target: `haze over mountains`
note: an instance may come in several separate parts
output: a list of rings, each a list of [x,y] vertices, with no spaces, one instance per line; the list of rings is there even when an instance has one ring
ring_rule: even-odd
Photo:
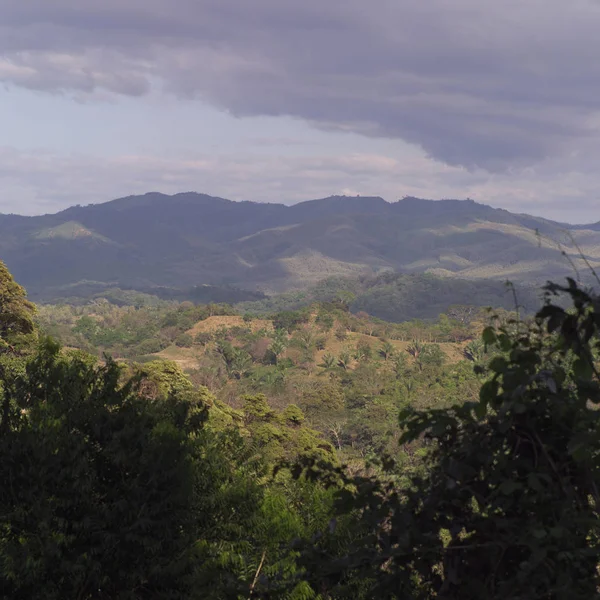
[[[574,226],[493,208],[467,200],[428,201],[409,197],[391,204],[378,197],[332,197],[292,205],[238,202],[195,193],[183,193],[172,196],[151,193],[88,206],[76,206],[56,214],[31,217],[0,215],[0,255],[18,280],[38,298],[86,281],[129,289],[146,290],[161,286],[183,289],[204,284],[227,285],[270,293],[305,287],[329,276],[394,271],[409,273],[427,272],[446,277],[501,280],[534,285],[573,274],[574,266],[585,268],[580,249],[592,266],[600,266],[600,223]]]

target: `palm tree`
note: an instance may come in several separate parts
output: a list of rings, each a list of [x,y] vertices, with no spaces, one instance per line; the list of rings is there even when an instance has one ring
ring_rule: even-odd
[[[345,350],[340,353],[338,360],[338,366],[339,366],[345,370],[347,370],[349,367],[351,363],[352,358],[351,357],[351,353],[346,350]]]
[[[238,348],[234,348],[232,354],[230,362],[228,364],[228,372],[237,379],[240,379],[248,374],[252,366],[252,357],[245,351]]]
[[[277,364],[280,356],[284,351],[286,349],[286,345],[282,339],[275,338],[269,347],[269,349],[273,354],[275,358],[275,364]]]
[[[379,355],[385,360],[383,361],[387,361],[395,354],[395,349],[393,345],[389,341],[385,341],[379,350]]]
[[[414,339],[409,347],[406,349],[409,354],[415,358],[418,358],[422,351],[424,347],[424,344],[418,340]]]
[[[364,346],[358,345],[355,351],[354,355],[354,359],[360,362],[367,358],[367,352]]]
[[[397,378],[401,378],[405,374],[406,368],[406,363],[405,356],[401,354],[397,354],[394,358],[394,363],[393,367]]]
[[[334,367],[337,363],[337,360],[335,356],[329,353],[325,353],[322,358],[322,363],[318,366],[320,366],[326,369],[330,369]]]
[[[479,363],[484,359],[486,352],[485,344],[480,340],[476,340],[469,342],[465,347],[462,352],[465,358],[473,362]]]

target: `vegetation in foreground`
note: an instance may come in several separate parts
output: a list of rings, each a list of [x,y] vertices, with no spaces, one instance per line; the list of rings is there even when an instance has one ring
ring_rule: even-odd
[[[306,340],[307,325],[316,331],[321,320],[341,336],[359,333],[338,327],[347,313],[340,307],[327,307],[321,314],[280,316],[263,356],[244,368],[244,331],[206,340],[207,357],[223,361],[223,379],[212,391],[173,362],[153,360],[143,363],[101,359],[79,349],[65,350],[38,332],[33,308],[5,268],[0,269],[0,472],[0,592],[4,598],[322,598],[415,598],[598,598],[598,522],[600,441],[596,405],[600,400],[600,377],[597,366],[600,318],[599,299],[570,280],[566,287],[549,286],[547,303],[530,323],[507,317],[484,329],[482,342],[462,340],[465,362],[452,360],[438,342],[408,339],[406,348],[361,332],[375,343],[312,365],[320,351]],[[296,404],[270,403],[277,380],[260,381],[260,368],[276,374],[282,363],[311,382]],[[570,311],[554,302],[559,293],[572,299]]]

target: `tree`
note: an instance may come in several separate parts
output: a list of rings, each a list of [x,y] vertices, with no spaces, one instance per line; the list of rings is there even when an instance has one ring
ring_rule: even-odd
[[[27,300],[25,290],[16,283],[4,263],[0,260],[0,353],[13,352],[21,352],[27,348],[35,338],[36,329],[34,324],[35,306]]]
[[[323,331],[327,332],[331,330],[335,322],[334,316],[321,310],[317,316],[315,321]]]
[[[336,329],[335,334],[336,339],[340,341],[344,341],[347,339],[348,335],[347,330],[345,327],[341,326]]]
[[[191,348],[194,342],[194,338],[190,334],[186,333],[180,333],[175,340],[175,345],[182,348]]]
[[[282,329],[290,333],[296,329],[297,329],[300,324],[307,323],[308,319],[308,315],[306,313],[299,311],[283,311],[276,314],[273,318],[273,325],[277,331],[277,329]]]
[[[549,301],[531,325],[517,321],[485,330],[483,340],[498,352],[489,365],[489,377],[481,388],[479,401],[456,405],[450,409],[404,410],[400,420],[405,431],[400,443],[409,443],[425,437],[431,446],[426,474],[418,474],[400,492],[389,479],[360,476],[346,482],[357,491],[342,496],[345,515],[352,506],[360,516],[351,547],[343,557],[327,561],[322,553],[303,547],[303,560],[311,581],[328,581],[324,595],[347,597],[352,583],[358,580],[368,585],[363,597],[455,600],[544,598],[550,600],[598,598],[600,541],[599,521],[600,491],[600,374],[596,366],[600,345],[600,298],[570,282],[567,287],[549,286],[549,294],[567,293],[574,303],[570,312]]]
[[[468,360],[476,363],[480,363],[484,360],[487,350],[485,344],[480,340],[474,340],[465,346],[462,352],[464,357]]]
[[[349,311],[351,305],[356,299],[356,295],[352,292],[345,290],[340,290],[336,296],[335,303],[339,305],[344,311]]]
[[[417,360],[423,350],[424,344],[418,340],[414,339],[411,344],[407,347],[406,351]]]
[[[289,404],[285,409],[282,416],[285,421],[290,424],[296,426],[302,425],[305,420],[305,416],[301,409],[295,404]]]
[[[294,341],[305,353],[309,353],[313,351],[316,338],[315,333],[312,327],[308,326],[304,326],[296,332],[294,337]]]
[[[11,413],[0,438],[0,479],[12,485],[0,487],[0,560],[3,578],[3,593],[9,598],[85,598],[138,596],[153,597],[188,588],[194,567],[192,542],[198,531],[195,519],[193,473],[190,460],[194,453],[194,437],[207,417],[207,408],[191,390],[185,397],[169,396],[167,401],[151,402],[136,392],[139,379],[120,385],[121,369],[109,360],[105,366],[95,366],[93,358],[82,355],[66,356],[49,340],[27,366],[27,375],[4,382],[3,393],[17,409]]]
[[[370,344],[364,340],[360,340],[357,344],[355,353],[354,354],[354,358],[359,362],[365,361],[365,362],[370,360],[372,356],[372,349]]]
[[[227,365],[229,373],[237,379],[241,379],[249,373],[252,367],[252,359],[249,353],[240,348],[233,348],[231,359]]]
[[[384,341],[382,345],[378,351],[379,354],[386,362],[395,355],[395,349],[393,345],[388,341]]]
[[[338,366],[345,370],[349,370],[352,360],[352,355],[348,349],[343,349],[340,353],[338,357]]]
[[[260,572],[294,574],[296,556],[279,551],[285,541],[308,534],[302,517],[280,489],[268,487],[266,466],[234,426],[222,431],[206,426],[215,401],[205,389],[195,389],[173,364],[148,363],[131,377],[124,377],[123,369],[109,359],[104,366],[83,352],[65,353],[56,343],[45,341],[40,352],[32,357],[20,377],[0,378],[3,393],[15,408],[4,422],[0,439],[0,480],[11,484],[0,486],[0,596],[17,600],[108,599],[201,598],[210,600],[251,597]],[[295,449],[331,455],[326,443],[302,427],[302,412],[291,407],[281,418],[298,436]],[[249,422],[275,418],[262,397],[246,398],[245,413]],[[313,524],[325,525],[320,517]],[[157,387],[145,385],[151,379]],[[305,497],[305,504],[317,510]]]
[[[325,353],[322,358],[322,362],[319,366],[326,369],[331,369],[336,366],[337,362],[337,358],[333,355],[330,353]]]
[[[446,361],[446,355],[438,344],[425,344],[418,359],[418,364],[422,369],[422,366],[441,367]]]
[[[276,329],[274,337],[272,342],[269,347],[269,348],[274,358],[274,363],[277,364],[278,360],[281,355],[285,350],[287,346],[287,335],[284,329]]]
[[[464,325],[469,325],[472,321],[481,311],[479,307],[468,305],[452,305],[447,309],[447,314],[450,318],[459,322]]]
[[[403,377],[406,373],[406,362],[405,355],[401,354],[396,354],[394,357],[394,362],[393,366],[395,375],[399,379]]]

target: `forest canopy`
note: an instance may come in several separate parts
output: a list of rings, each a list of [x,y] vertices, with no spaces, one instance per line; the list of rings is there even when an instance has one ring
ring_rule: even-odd
[[[546,287],[546,300],[533,319],[500,310],[491,315],[465,306],[454,307],[434,321],[392,324],[349,311],[349,297],[265,316],[239,315],[230,306],[172,303],[134,308],[98,303],[89,306],[42,308],[40,316],[4,267],[0,264],[0,481],[0,593],[2,598],[170,598],[415,599],[598,598],[600,439],[597,404],[600,400],[600,298],[574,281]]]

